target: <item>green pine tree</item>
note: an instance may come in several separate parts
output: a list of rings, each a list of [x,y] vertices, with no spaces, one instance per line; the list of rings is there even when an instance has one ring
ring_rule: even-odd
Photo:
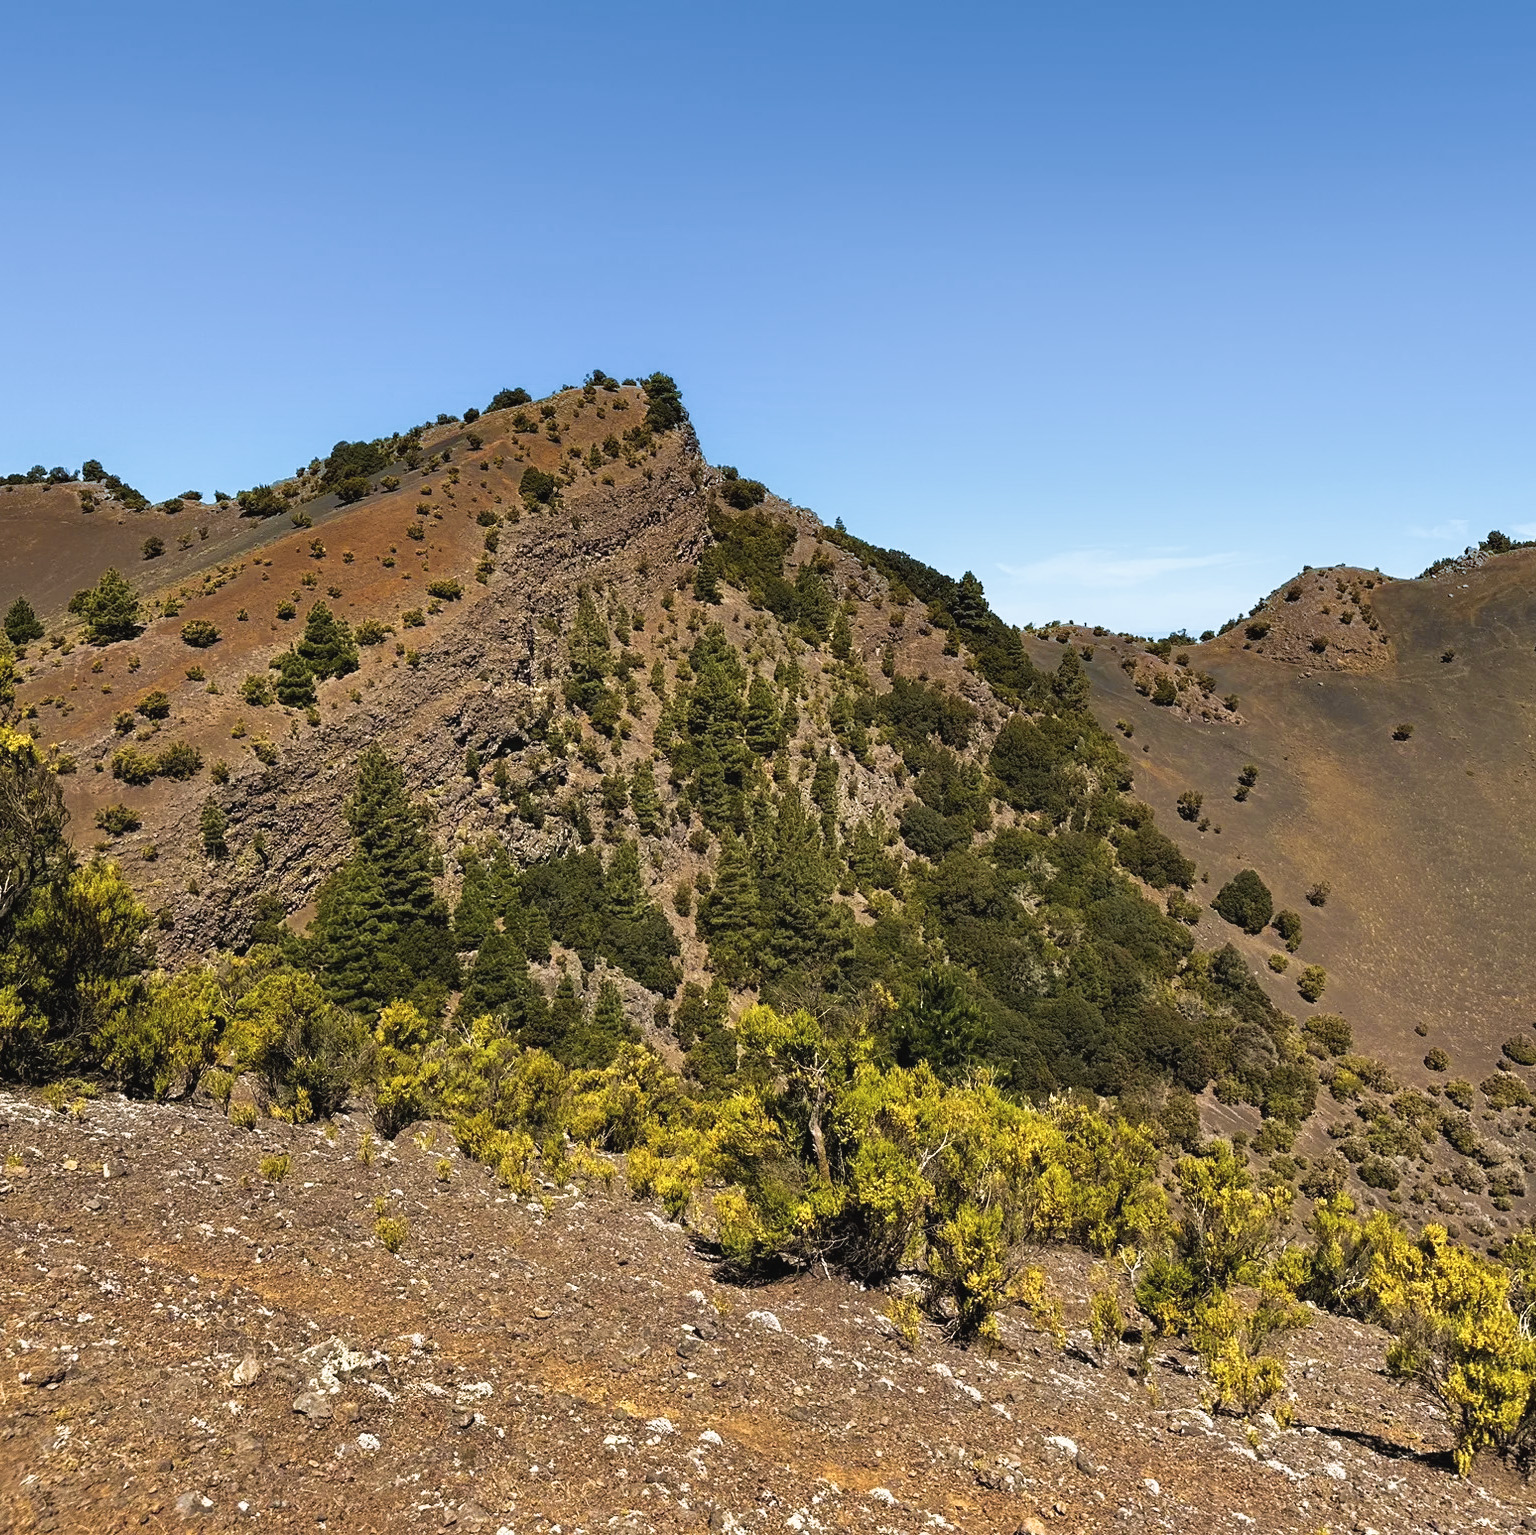
[[[760,757],[770,757],[781,744],[781,720],[773,690],[762,676],[753,674],[748,690],[745,723],[745,740],[750,749]]]
[[[699,902],[699,928],[708,940],[711,965],[717,975],[736,988],[753,984],[756,975],[760,911],[750,848],[729,828],[723,835],[713,886],[708,896]]]
[[[453,917],[454,941],[459,950],[478,949],[495,926],[495,909],[498,903],[494,878],[478,855],[472,852],[463,859],[463,878],[460,900]]]
[[[848,909],[831,902],[834,885],[818,823],[810,816],[797,788],[791,788],[780,799],[772,838],[759,879],[759,895],[763,911],[762,969],[771,977],[797,966],[835,963],[846,943],[845,921]]]
[[[459,1003],[459,1018],[467,1022],[486,1014],[495,1014],[519,999],[529,983],[527,962],[518,944],[506,934],[493,928],[482,942]]]
[[[846,612],[839,611],[833,626],[830,642],[830,647],[833,657],[840,661],[847,661],[850,657],[852,649],[852,636]]]
[[[606,914],[613,922],[636,923],[644,918],[651,906],[641,877],[638,848],[633,841],[625,840],[613,851],[604,874],[603,895]]]
[[[826,640],[831,630],[834,614],[834,599],[815,561],[811,561],[799,566],[795,583],[798,613],[797,627],[809,643],[818,644]]]
[[[445,927],[447,918],[434,888],[436,855],[425,829],[423,811],[407,796],[402,773],[376,744],[367,748],[360,758],[355,792],[346,803],[345,814],[360,851],[377,869],[392,918],[400,923],[442,915]]]
[[[522,943],[529,960],[535,963],[546,964],[550,961],[553,937],[547,913],[541,907],[531,906],[526,908],[526,915],[521,923]]]
[[[1057,670],[1051,682],[1051,691],[1064,710],[1079,711],[1085,708],[1090,694],[1090,681],[1083,667],[1079,654],[1074,646],[1068,645],[1063,649]]]
[[[616,769],[611,773],[605,774],[600,783],[600,798],[604,814],[611,819],[621,816],[630,803],[630,787],[628,779],[621,769]]]
[[[132,638],[140,631],[140,604],[131,586],[114,567],[104,572],[96,587],[77,591],[69,603],[69,611],[85,618],[87,637],[92,644],[102,645]]]
[[[839,793],[839,772],[837,764],[830,752],[824,751],[818,757],[810,789],[811,800],[820,812],[823,836],[829,849],[835,848]]]
[[[562,972],[550,1010],[547,1033],[549,1050],[564,1061],[569,1044],[578,1034],[583,1024],[584,1007],[569,970]]]
[[[289,708],[306,708],[315,704],[316,696],[313,677],[305,661],[290,648],[282,652],[268,664],[279,673],[276,694],[279,703]]]
[[[634,769],[630,790],[630,798],[639,830],[646,836],[654,836],[659,832],[661,807],[653,771],[649,762],[644,762]]]
[[[979,631],[985,628],[990,612],[980,580],[972,572],[966,571],[960,581],[951,610],[953,618],[962,628],[973,631]]]
[[[723,982],[717,979],[690,1021],[690,1040],[686,1050],[685,1073],[708,1092],[719,1092],[726,1089],[738,1063],[737,1036],[728,1026],[729,995]]]
[[[199,821],[200,833],[205,851],[210,857],[222,859],[228,855],[226,836],[228,824],[226,815],[216,798],[210,795],[205,800],[201,809]]]
[[[948,964],[931,966],[919,975],[915,988],[898,1009],[891,1026],[893,1053],[901,1064],[911,1066],[923,1059],[943,1075],[956,1079],[985,1056],[991,1032],[985,1015],[966,986],[964,974]]]
[[[18,596],[6,613],[4,624],[5,635],[13,644],[19,646],[43,637],[44,630],[32,606],[24,596]]]
[[[577,1026],[565,1040],[562,1055],[565,1064],[575,1069],[601,1068],[610,1064],[625,1043],[639,1043],[639,1030],[628,1020],[621,992],[615,982],[606,979],[602,984],[590,1019]]]
[[[623,696],[605,685],[612,671],[611,641],[607,627],[590,592],[582,590],[568,645],[569,670],[562,689],[567,704],[586,713],[597,730],[611,735],[618,723]]]
[[[318,969],[326,990],[333,1001],[348,1008],[370,1011],[382,1006],[394,994],[394,968],[387,956],[396,932],[378,870],[366,857],[352,857],[330,876],[320,888],[312,934]]]
[[[307,616],[304,634],[297,644],[297,652],[314,676],[322,679],[339,677],[357,671],[359,664],[358,650],[348,625],[343,621],[337,620],[323,602],[315,602]]]

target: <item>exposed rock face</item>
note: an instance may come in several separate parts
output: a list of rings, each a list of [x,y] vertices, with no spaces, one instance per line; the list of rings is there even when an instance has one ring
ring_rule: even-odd
[[[252,901],[260,891],[276,893],[290,910],[301,909],[348,851],[348,830],[342,811],[358,753],[375,741],[402,765],[408,783],[430,799],[444,840],[499,826],[514,856],[529,862],[569,839],[567,827],[540,832],[508,821],[494,794],[470,783],[460,769],[470,748],[484,761],[518,754],[531,745],[527,730],[557,672],[561,643],[582,586],[615,584],[636,605],[671,587],[709,543],[699,452],[690,430],[671,434],[648,479],[617,488],[599,486],[568,492],[562,512],[525,518],[507,533],[491,580],[420,641],[415,664],[402,666],[361,701],[282,744],[279,762],[267,768],[250,762],[228,809],[231,842],[246,846],[259,830],[267,860],[246,858],[207,868],[198,832],[196,786],[186,789],[177,846],[160,845],[160,863],[183,870],[164,898],[174,924],[160,942],[161,957],[171,964],[243,941],[249,932]]]

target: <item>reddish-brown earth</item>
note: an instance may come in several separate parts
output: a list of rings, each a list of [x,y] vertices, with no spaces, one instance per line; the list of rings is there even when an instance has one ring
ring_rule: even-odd
[[[1064,1249],[1039,1254],[1066,1308],[1066,1347],[1010,1312],[994,1354],[957,1349],[928,1327],[914,1350],[891,1338],[882,1296],[819,1274],[748,1289],[725,1283],[679,1228],[621,1191],[544,1185],[521,1203],[428,1126],[359,1161],[365,1117],[341,1115],[330,1133],[268,1122],[242,1133],[213,1106],[92,1101],[77,1120],[21,1095],[1,1095],[0,1142],[12,1155],[0,1180],[0,1526],[23,1533],[163,1529],[579,1531],[621,1530],[1140,1531],[1465,1531],[1536,1526],[1536,1501],[1523,1481],[1491,1459],[1464,1482],[1446,1468],[1444,1421],[1381,1374],[1382,1335],[1320,1314],[1286,1339],[1293,1427],[1207,1415],[1191,1357],[1154,1342],[1148,1386],[1136,1380],[1134,1343],[1098,1363],[1085,1330],[1088,1260]],[[397,1257],[374,1236],[376,1207],[410,1222]],[[268,1183],[261,1163],[287,1153],[287,1175]]]

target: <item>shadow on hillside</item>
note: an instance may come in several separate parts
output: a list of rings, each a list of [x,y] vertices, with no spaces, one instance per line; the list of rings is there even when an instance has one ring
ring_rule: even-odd
[[[1375,1432],[1331,1426],[1321,1422],[1310,1422],[1298,1415],[1293,1421],[1292,1429],[1312,1428],[1321,1435],[1352,1442],[1385,1459],[1411,1461],[1453,1474],[1455,1470],[1450,1449],[1416,1450]]]

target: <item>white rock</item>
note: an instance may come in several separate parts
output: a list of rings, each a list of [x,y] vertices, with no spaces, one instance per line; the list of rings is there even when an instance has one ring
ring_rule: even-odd
[[[1159,1496],[1161,1491],[1160,1484],[1157,1479],[1149,1477],[1143,1479],[1143,1484],[1151,1496]]]
[[[698,1442],[718,1447],[723,1447],[723,1441],[721,1437],[716,1431],[709,1429],[700,1434]]]
[[[230,1384],[236,1387],[244,1387],[254,1383],[261,1374],[261,1363],[253,1356],[247,1354],[235,1367],[230,1376]]]
[[[673,1423],[667,1417],[659,1417],[648,1420],[646,1426],[650,1431],[660,1434],[669,1434],[675,1431]]]
[[[884,1487],[878,1486],[870,1490],[869,1497],[873,1500],[889,1506],[895,1506],[898,1500],[890,1490]]]
[[[356,1442],[359,1448],[366,1451],[377,1450],[380,1446],[380,1441],[376,1435],[365,1432],[358,1435]]]
[[[748,1320],[757,1322],[771,1332],[782,1333],[783,1329],[782,1324],[775,1314],[770,1311],[760,1310],[754,1310],[748,1314]]]
[[[1052,1435],[1046,1437],[1045,1442],[1061,1450],[1070,1458],[1075,1459],[1078,1453],[1078,1447],[1072,1439],[1062,1435]]]
[[[1345,1480],[1348,1474],[1346,1469],[1339,1461],[1332,1461],[1324,1464],[1323,1471],[1328,1477],[1335,1480]]]

